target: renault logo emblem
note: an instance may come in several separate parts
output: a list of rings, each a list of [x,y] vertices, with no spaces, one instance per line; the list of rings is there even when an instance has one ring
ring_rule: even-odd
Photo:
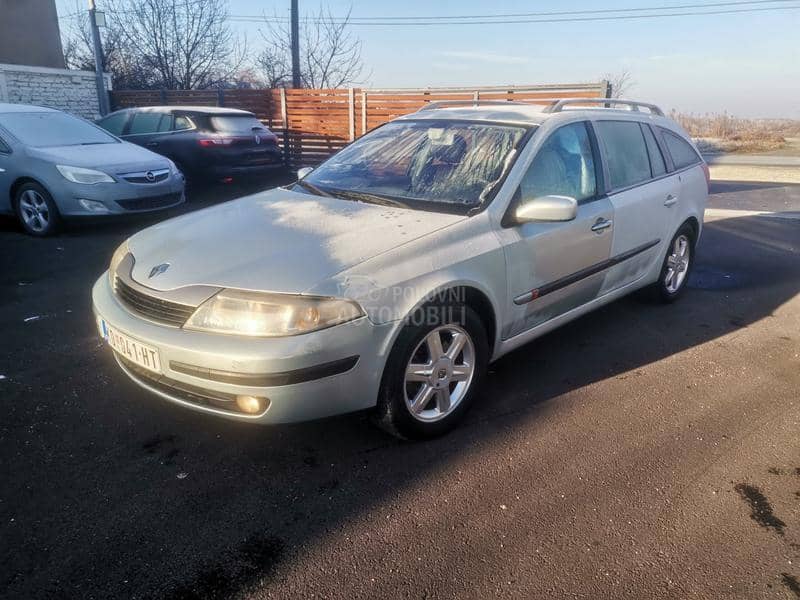
[[[259,135],[255,135],[254,138],[255,144],[258,145],[261,143],[261,139]]]
[[[147,181],[151,182],[155,181],[156,178],[153,172],[151,171],[147,171],[145,174],[145,179],[146,177]]]
[[[150,271],[148,278],[152,278],[157,275],[161,274],[167,271],[170,266],[170,263],[163,263],[153,267]]]

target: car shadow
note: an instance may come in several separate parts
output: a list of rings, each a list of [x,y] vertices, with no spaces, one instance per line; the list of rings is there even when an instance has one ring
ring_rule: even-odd
[[[442,475],[459,456],[479,450],[548,414],[559,415],[559,398],[610,378],[628,379],[634,391],[637,369],[759,322],[800,291],[800,262],[785,240],[790,224],[775,219],[739,218],[708,222],[699,247],[696,268],[685,296],[674,305],[647,304],[629,296],[581,318],[494,362],[483,392],[460,428],[441,439],[418,443],[400,442],[369,426],[366,415],[358,414],[299,425],[263,428],[219,420],[173,407],[142,391],[124,377],[98,342],[87,356],[53,357],[73,366],[73,377],[86,377],[81,393],[92,403],[92,415],[78,418],[61,408],[47,419],[69,419],[69,428],[42,478],[30,478],[38,466],[25,461],[7,467],[7,481],[25,481],[27,504],[16,508],[16,519],[29,524],[10,530],[4,542],[16,552],[2,559],[7,574],[0,583],[11,595],[44,596],[57,589],[66,595],[108,597],[113,596],[226,598],[269,577],[279,564],[294,561],[305,548],[380,505],[391,504],[401,491],[423,485],[426,479]],[[94,336],[90,314],[83,314],[86,337]],[[44,388],[38,403],[57,404]],[[46,552],[35,541],[50,531]]]

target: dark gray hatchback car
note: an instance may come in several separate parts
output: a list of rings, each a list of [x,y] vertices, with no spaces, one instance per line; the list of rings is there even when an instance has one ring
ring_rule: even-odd
[[[119,110],[98,121],[98,125],[127,141],[143,146],[173,160],[190,181],[202,178],[229,182],[233,180],[276,174],[285,169],[277,138],[252,112],[227,108],[182,106],[155,106]]]

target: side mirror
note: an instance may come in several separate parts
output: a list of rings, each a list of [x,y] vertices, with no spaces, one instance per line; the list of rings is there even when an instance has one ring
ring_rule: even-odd
[[[572,197],[553,195],[524,200],[517,206],[514,216],[517,223],[522,223],[534,221],[569,221],[575,219],[577,215],[577,201]]]
[[[313,167],[302,167],[304,168],[300,168],[297,172],[297,176],[298,180],[300,180],[307,176],[307,175],[313,171]]]

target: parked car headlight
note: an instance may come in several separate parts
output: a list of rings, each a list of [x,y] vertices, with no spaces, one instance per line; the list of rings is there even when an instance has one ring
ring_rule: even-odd
[[[220,292],[201,305],[184,325],[186,329],[261,337],[291,336],[322,329],[356,319],[364,315],[360,305],[345,299],[296,295],[262,293],[227,289]]]
[[[125,241],[116,249],[112,256],[108,270],[110,282],[113,287],[117,269],[122,261],[129,252],[127,241]]]
[[[72,182],[82,184],[113,183],[116,181],[106,173],[96,170],[80,167],[61,165],[56,165],[56,167],[63,177]]]

